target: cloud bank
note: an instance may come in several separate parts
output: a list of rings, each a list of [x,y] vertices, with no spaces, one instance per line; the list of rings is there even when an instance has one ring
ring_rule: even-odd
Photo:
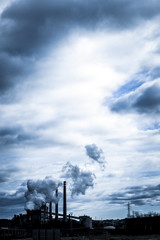
[[[143,2],[120,1],[94,1],[94,5],[87,1],[64,1],[54,1],[48,0],[39,2],[38,0],[30,1],[23,0],[19,1],[15,1],[9,6],[5,8],[1,14],[0,35],[0,62],[1,60],[0,75],[1,80],[0,89],[1,94],[14,87],[14,86],[21,85],[25,80],[23,76],[29,75],[35,69],[36,61],[49,51],[51,46],[59,44],[59,41],[75,29],[93,30],[98,28],[118,31],[134,27],[140,23],[138,22],[154,18],[159,14],[160,4],[158,1],[146,1],[144,6]]]
[[[111,204],[125,204],[128,202],[129,202],[134,205],[138,206],[147,205],[159,205],[160,199],[160,186],[159,184],[157,185],[138,186],[135,186],[126,188],[126,189],[124,192],[111,194],[108,199],[109,200]]]
[[[148,86],[147,85],[149,84],[145,84],[129,94],[125,95],[121,97],[117,100],[111,106],[111,110],[114,112],[121,113],[136,112],[140,114],[158,114],[159,116],[160,110],[160,87],[159,83],[153,83]]]

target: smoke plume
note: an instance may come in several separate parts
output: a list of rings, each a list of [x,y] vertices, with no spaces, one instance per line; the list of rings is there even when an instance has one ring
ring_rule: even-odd
[[[95,177],[95,176],[92,172],[88,171],[84,171],[80,169],[77,165],[74,166],[68,162],[67,163],[63,168],[64,175],[62,176],[64,177],[72,180],[71,194],[72,196],[81,194],[85,195],[86,190],[90,187],[94,188],[93,187],[94,184],[93,181]]]
[[[48,203],[51,201],[55,203],[57,203],[61,195],[60,193],[58,198],[57,199],[55,195],[55,191],[58,187],[61,184],[54,181],[49,177],[47,177],[43,180],[38,180],[36,181],[32,180],[28,180],[27,183],[27,191],[25,192],[26,204],[25,209],[28,209],[33,210],[38,209],[43,205],[46,203]]]
[[[103,152],[103,150],[98,148],[96,145],[97,144],[93,144],[89,145],[86,145],[85,147],[87,156],[93,160],[99,163],[100,164],[102,169],[106,168],[105,167],[105,158]]]

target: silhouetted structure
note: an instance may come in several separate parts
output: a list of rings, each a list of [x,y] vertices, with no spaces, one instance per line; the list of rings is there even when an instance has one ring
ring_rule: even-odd
[[[154,213],[144,214],[138,214],[130,215],[130,205],[128,202],[128,214],[126,219],[108,220],[99,220],[92,221],[92,218],[88,216],[78,216],[67,215],[67,204],[66,185],[66,181],[63,184],[63,213],[58,213],[58,200],[55,204],[55,212],[52,211],[52,202],[50,202],[41,206],[40,209],[34,210],[27,210],[26,214],[15,215],[12,220],[2,219],[0,221],[0,240],[7,239],[27,237],[31,237],[35,240],[46,239],[44,240],[54,239],[59,240],[60,236],[75,236],[90,235],[88,236],[103,234],[129,234],[133,235],[140,234],[160,234],[160,216]],[[56,199],[58,199],[58,189],[56,189],[55,194]]]
[[[65,223],[67,220],[67,208],[66,195],[66,181],[64,181],[63,190],[63,219]]]

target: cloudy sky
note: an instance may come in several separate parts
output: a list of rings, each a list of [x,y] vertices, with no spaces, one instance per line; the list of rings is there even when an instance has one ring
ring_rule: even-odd
[[[89,215],[95,219],[118,218],[123,218],[127,216],[127,203],[131,202],[131,210],[145,213],[151,211],[160,212],[160,77],[160,0],[154,0],[29,0],[0,0],[0,7],[0,154],[0,218],[12,218],[14,214],[23,213],[26,200],[24,196],[27,189],[27,180],[38,183],[49,179],[58,182],[67,181],[68,212],[77,215]],[[58,191],[63,191],[61,185]]]

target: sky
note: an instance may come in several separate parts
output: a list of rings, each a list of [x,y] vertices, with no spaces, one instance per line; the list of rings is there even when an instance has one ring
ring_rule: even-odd
[[[67,180],[67,212],[77,216],[88,215],[95,219],[125,218],[127,214],[127,204],[130,203],[131,211],[138,211],[142,213],[155,212],[160,213],[160,80],[160,31],[159,27],[160,17],[160,0],[41,0],[0,0],[0,135],[0,218],[12,218],[14,214],[25,213],[25,209],[34,208],[54,198],[55,190],[59,185],[59,208],[62,212],[62,181]]]

